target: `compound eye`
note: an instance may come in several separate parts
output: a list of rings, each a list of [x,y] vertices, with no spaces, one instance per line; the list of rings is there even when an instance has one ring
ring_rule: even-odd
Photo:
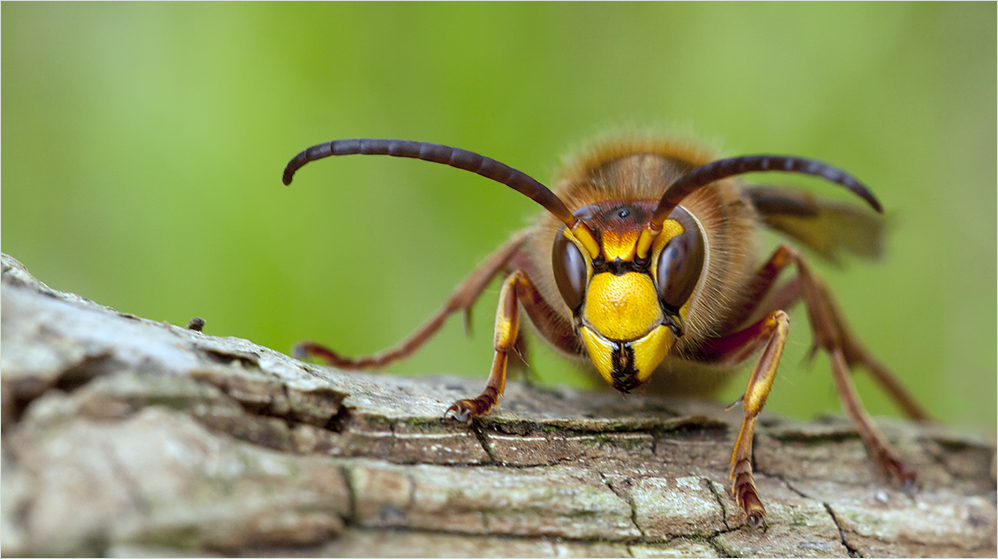
[[[576,245],[565,236],[563,229],[555,239],[552,256],[554,274],[557,286],[565,302],[574,312],[581,306],[584,296],[587,275],[586,262],[584,257]]]
[[[705,257],[705,243],[699,225],[680,208],[676,208],[672,218],[680,222],[684,229],[683,233],[669,240],[659,256],[657,270],[658,295],[666,310],[676,313],[689,299],[701,275]],[[679,216],[676,212],[683,212]]]

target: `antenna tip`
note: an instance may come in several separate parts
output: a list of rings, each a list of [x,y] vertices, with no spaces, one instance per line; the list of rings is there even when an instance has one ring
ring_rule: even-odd
[[[875,195],[865,185],[850,177],[849,181],[842,183],[856,194],[865,200],[877,213],[881,214],[885,213],[883,207]]]

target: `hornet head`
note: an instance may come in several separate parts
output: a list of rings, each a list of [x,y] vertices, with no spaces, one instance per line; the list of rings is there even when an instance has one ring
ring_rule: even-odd
[[[584,207],[573,214],[592,231],[600,249],[595,259],[569,228],[563,228],[556,238],[553,250],[553,270],[558,288],[573,313],[575,323],[594,364],[606,381],[618,391],[627,393],[646,381],[684,332],[689,303],[709,260],[709,247],[701,225],[694,216],[680,206],[674,208],[645,256],[638,256],[638,240],[658,201],[600,203]]]

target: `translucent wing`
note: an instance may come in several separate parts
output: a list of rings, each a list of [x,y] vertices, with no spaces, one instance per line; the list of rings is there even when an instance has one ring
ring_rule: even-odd
[[[844,251],[864,258],[879,259],[884,253],[884,219],[879,215],[857,205],[824,199],[796,189],[776,186],[748,186],[745,190],[766,226],[782,233],[800,242],[831,262],[838,263],[840,254]]]

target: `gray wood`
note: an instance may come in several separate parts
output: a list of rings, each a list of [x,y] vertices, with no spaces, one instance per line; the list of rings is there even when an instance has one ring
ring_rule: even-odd
[[[0,368],[2,383],[2,555],[142,555],[279,554],[349,556],[996,556],[995,442],[941,428],[883,419],[877,422],[902,456],[920,472],[922,487],[912,492],[891,485],[879,474],[850,423],[839,417],[803,423],[764,413],[756,437],[757,481],[769,513],[770,529],[764,534],[751,533],[727,490],[728,460],[740,417],[715,403],[585,392],[561,387],[534,388],[511,382],[497,412],[469,426],[440,418],[450,402],[479,392],[485,378],[409,378],[399,375],[349,373],[308,364],[242,339],[220,337],[119,313],[76,295],[54,291],[32,277],[17,260],[3,254]]]

